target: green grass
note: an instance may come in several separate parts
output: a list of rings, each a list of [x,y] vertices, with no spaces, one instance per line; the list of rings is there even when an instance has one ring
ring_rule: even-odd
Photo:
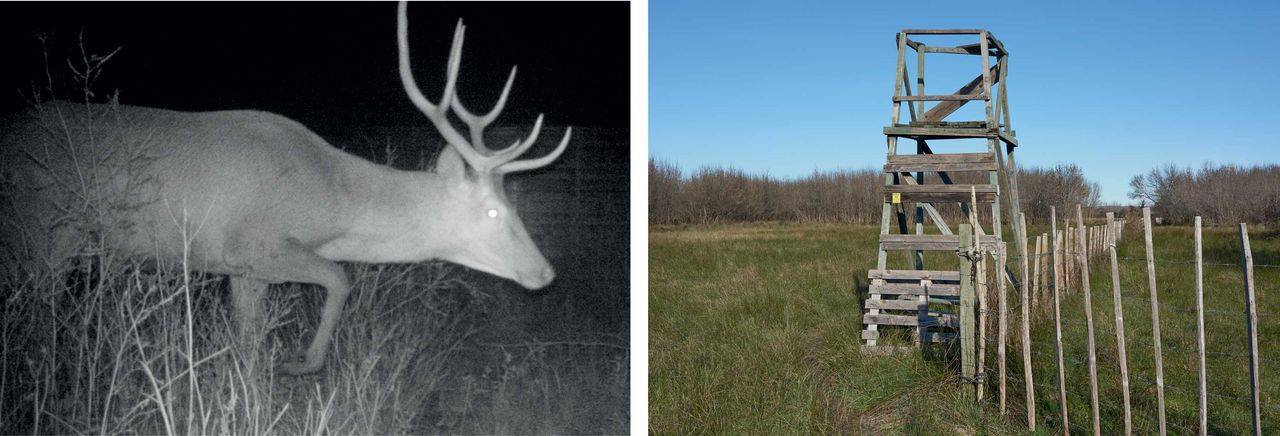
[[[900,433],[904,434],[1001,433],[1017,432],[1016,426],[959,397],[950,371],[936,361],[925,359],[918,353],[895,356],[871,356],[860,353],[861,305],[858,289],[866,287],[865,271],[875,265],[876,228],[861,226],[757,224],[702,227],[652,227],[650,231],[649,347],[650,367],[650,430],[656,434],[725,433],[752,434],[798,433]]]
[[[1020,347],[1012,329],[1008,360],[1010,417],[1000,417],[994,403],[996,369],[994,346],[988,356],[989,400],[981,406],[959,397],[949,364],[917,353],[897,356],[862,355],[857,345],[866,270],[875,266],[876,227],[797,224],[746,224],[736,225],[649,228],[650,429],[657,434],[716,433],[862,433],[935,434],[969,433],[1024,434]],[[1247,434],[1251,417],[1238,235],[1233,227],[1205,229],[1205,263],[1205,276],[1209,387],[1210,433]],[[1159,227],[1155,234],[1164,354],[1168,426],[1171,434],[1193,433],[1198,424],[1193,271],[1190,228]],[[1157,431],[1150,306],[1141,228],[1131,223],[1118,249],[1135,432],[1147,434]],[[1103,434],[1123,432],[1121,387],[1116,348],[1109,259],[1099,257],[1090,259]],[[1259,313],[1264,431],[1280,428],[1280,409],[1275,401],[1280,392],[1280,341],[1273,340],[1280,334],[1280,268],[1257,267],[1255,280]],[[1070,422],[1073,433],[1090,432],[1089,391],[1082,293],[1073,291],[1064,295],[1064,339]],[[1038,430],[1060,433],[1052,321],[1045,309],[1032,326]],[[1280,265],[1280,232],[1255,229],[1250,236],[1256,265]],[[935,253],[927,260],[931,268],[950,269],[955,255]],[[905,267],[905,256],[890,254],[889,267]],[[1016,294],[1010,291],[1010,312],[1019,313]]]

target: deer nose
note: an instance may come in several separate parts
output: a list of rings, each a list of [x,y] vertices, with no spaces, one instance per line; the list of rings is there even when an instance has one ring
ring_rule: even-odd
[[[555,273],[553,268],[548,265],[537,270],[530,272],[527,276],[523,277],[522,284],[526,287],[533,290],[540,289],[550,284],[555,279]]]

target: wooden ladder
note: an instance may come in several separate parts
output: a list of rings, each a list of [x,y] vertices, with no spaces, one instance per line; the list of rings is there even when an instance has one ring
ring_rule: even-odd
[[[1002,248],[1002,196],[1009,198],[1009,211],[1015,218],[1019,210],[1013,153],[1018,141],[1010,125],[1004,82],[1008,60],[1002,44],[985,30],[949,29],[907,29],[898,34],[898,57],[891,125],[884,127],[888,148],[884,169],[885,179],[877,268],[868,271],[869,287],[864,305],[862,340],[867,348],[880,345],[881,326],[911,328],[915,344],[948,341],[958,337],[959,323],[960,272],[953,270],[925,270],[925,251],[959,251],[960,240],[935,205],[958,202],[964,219],[988,230],[975,243],[977,251],[990,253]],[[926,96],[923,80],[925,52],[982,56],[982,71],[953,94]],[[908,39],[912,35],[924,34],[977,35],[980,43],[954,47],[934,47]],[[985,138],[986,149],[962,153],[934,153],[928,142],[968,138]],[[945,120],[970,100],[985,103],[985,120],[951,122]],[[917,95],[912,96],[905,60],[908,48],[917,51]],[[889,251],[901,251],[907,254],[907,269],[887,269]],[[898,154],[898,139],[915,140],[915,154]],[[989,204],[991,208],[983,224],[974,218],[978,206]],[[971,174],[959,183],[951,177],[957,173],[984,174],[975,180]],[[908,109],[909,123],[898,122],[904,101]],[[908,204],[914,211],[914,229],[908,227]],[[938,232],[926,233],[925,222],[931,221]],[[931,100],[941,102],[927,111],[924,104]],[[932,181],[925,176],[935,174]]]

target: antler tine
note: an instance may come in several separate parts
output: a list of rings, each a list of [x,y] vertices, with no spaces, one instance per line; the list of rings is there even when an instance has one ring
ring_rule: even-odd
[[[424,96],[416,83],[410,67],[407,14],[407,2],[401,1],[398,6],[397,40],[399,51],[399,68],[402,84],[410,100],[433,124],[448,143],[477,171],[487,171],[496,166],[492,161],[487,159],[471,146],[467,141],[450,123],[446,112],[451,105],[455,91],[465,27],[460,19],[456,28],[448,62],[446,84],[440,105],[433,104]]]
[[[468,127],[473,145],[482,152],[494,152],[484,144],[483,133],[484,129],[498,117],[504,108],[516,74],[517,69],[514,65],[497,102],[489,112],[482,116],[476,116],[465,107],[456,92],[453,96],[452,107],[457,115]]]
[[[548,165],[560,156],[566,148],[571,136],[572,131],[572,127],[568,127],[562,139],[555,150],[548,154],[540,158],[507,162],[496,167],[496,171],[500,173],[508,173],[536,169]],[[531,146],[534,138],[532,137],[528,142]],[[528,149],[527,145],[521,144],[523,148]],[[542,119],[540,114],[538,125]]]

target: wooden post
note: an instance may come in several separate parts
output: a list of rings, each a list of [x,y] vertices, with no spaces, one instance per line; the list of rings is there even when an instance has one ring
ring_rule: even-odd
[[[977,401],[983,401],[985,392],[986,376],[985,360],[988,320],[989,305],[988,301],[987,262],[981,247],[981,238],[984,234],[979,222],[978,214],[980,210],[976,199],[976,190],[971,187],[971,194],[970,221],[973,226],[973,244],[977,257],[975,275],[977,302],[977,335],[976,348],[977,365],[976,374],[982,381],[976,385]]]
[[[1007,261],[1007,246],[1001,242],[998,248],[997,259],[995,269],[995,276],[998,305],[998,326],[997,363],[999,375],[999,398],[1000,412],[1003,416],[1006,412],[1007,383],[1006,362],[1006,345],[1008,341],[1007,328],[1007,319],[1006,315],[1008,311],[1005,282],[1003,279]]]
[[[1042,271],[1041,266],[1044,258],[1042,250],[1042,246],[1043,236],[1037,236],[1035,241],[1034,258],[1034,264],[1033,271],[1031,276],[1032,280],[1031,285],[1031,302],[1039,308],[1039,297],[1041,290],[1042,283],[1041,276]]]
[[[1151,304],[1153,339],[1153,352],[1156,378],[1159,432],[1161,436],[1166,435],[1166,421],[1164,387],[1163,362],[1160,326],[1161,328],[1156,277],[1150,211],[1150,207],[1143,207],[1143,222],[1149,286],[1149,296]]]
[[[1087,338],[1088,363],[1090,379],[1090,394],[1093,430],[1095,436],[1101,436],[1100,417],[1100,407],[1098,395],[1097,378],[1096,347],[1094,336],[1094,330],[1088,262],[1088,256],[1082,255],[1080,259],[1081,289],[1083,293]],[[1077,205],[1077,221],[1083,224],[1082,206]],[[1080,230],[1082,243],[1086,237],[1083,225]],[[1081,247],[1081,252],[1086,252],[1085,247]]]
[[[966,381],[972,381],[976,374],[976,362],[974,354],[975,326],[974,307],[975,301],[973,277],[973,262],[971,257],[974,252],[972,225],[962,222],[959,226],[960,268],[960,283],[961,287],[960,310],[960,321],[962,374]],[[969,389],[963,389],[967,396],[973,395],[973,391]]]
[[[1255,436],[1262,435],[1260,420],[1259,354],[1257,335],[1257,317],[1254,287],[1254,267],[1246,223],[1239,223],[1239,229],[1242,246],[1244,280],[1245,300],[1247,308],[1246,316],[1247,330],[1249,340],[1250,362],[1250,373],[1253,425],[1253,432]]]
[[[1055,242],[1056,237],[1049,239],[1050,251],[1053,257],[1052,264],[1053,285],[1052,286],[1054,320],[1055,326],[1055,342],[1057,362],[1059,397],[1060,410],[1062,419],[1062,427],[1065,433],[1069,433],[1069,425],[1066,392],[1063,348],[1062,331],[1058,277],[1060,272],[1058,258],[1058,253]],[[1056,213],[1056,208],[1051,205],[1051,233],[1057,236]]]
[[[1203,436],[1207,435],[1207,397],[1206,346],[1204,328],[1203,275],[1201,216],[1196,216],[1194,222],[1195,265],[1196,289],[1197,343],[1199,369],[1199,393],[1198,397],[1200,426],[1200,434]]]
[[[1125,430],[1126,436],[1132,434],[1132,415],[1130,393],[1129,372],[1127,362],[1127,354],[1122,300],[1116,246],[1116,229],[1113,212],[1106,213],[1107,223],[1106,231],[1107,250],[1110,258],[1116,340],[1118,361],[1120,368]]]
[[[1029,316],[1030,312],[1029,304],[1028,275],[1028,260],[1025,254],[1027,241],[1025,214],[1019,213],[1018,238],[1021,244],[1020,251],[1024,254],[1021,260],[1022,264],[1021,273],[1021,323],[1022,331],[1021,342],[1023,358],[1023,367],[1026,398],[1026,413],[1029,432],[1034,432],[1036,427],[1034,384],[1031,355],[1030,328]]]

